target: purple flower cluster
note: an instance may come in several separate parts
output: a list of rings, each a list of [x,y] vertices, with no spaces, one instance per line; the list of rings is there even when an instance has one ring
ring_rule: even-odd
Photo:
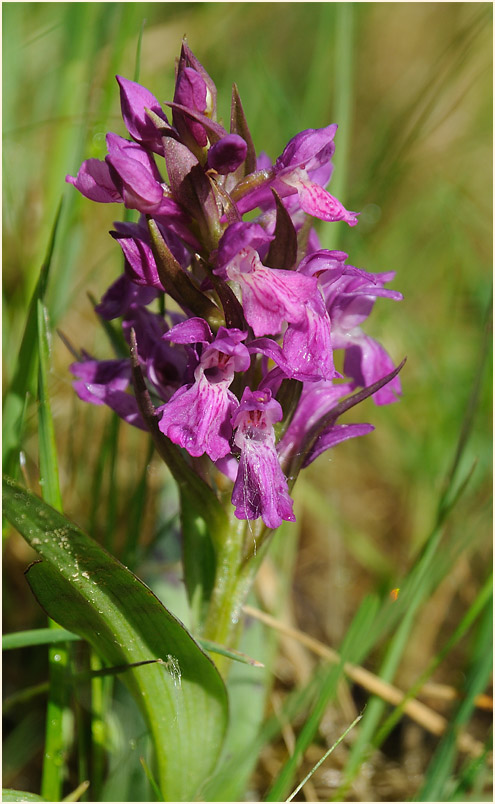
[[[84,196],[100,203],[119,203],[140,213],[138,222],[117,222],[111,234],[118,242],[124,255],[124,272],[106,292],[96,310],[105,320],[120,319],[126,342],[135,337],[138,364],[153,403],[160,433],[189,454],[191,466],[203,455],[208,455],[211,479],[218,470],[233,481],[232,502],[238,519],[261,519],[269,529],[294,519],[287,477],[335,444],[373,430],[370,424],[338,424],[339,402],[359,388],[373,386],[372,396],[378,405],[394,402],[401,389],[392,361],[383,348],[360,329],[378,296],[399,300],[402,295],[385,287],[393,273],[372,274],[348,264],[345,252],[322,249],[308,216],[354,226],[359,219],[325,189],[331,177],[336,125],[306,130],[293,137],[273,165],[265,154],[256,155],[238,93],[234,86],[229,131],[216,120],[216,86],[184,42],[178,64],[170,121],[155,96],[138,84],[118,76],[123,119],[132,140],[108,133],[106,158],[85,160],[76,177],[66,177]],[[149,428],[133,386],[131,357],[99,361],[85,354],[73,367],[76,391],[82,400],[109,406],[126,421],[144,429]],[[334,366],[334,350],[344,350],[343,377]],[[258,208],[258,216],[247,221],[242,217]]]

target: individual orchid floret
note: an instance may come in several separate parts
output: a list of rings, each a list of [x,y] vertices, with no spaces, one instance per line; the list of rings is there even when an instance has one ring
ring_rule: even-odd
[[[248,246],[239,252],[226,268],[227,275],[230,280],[238,283],[241,289],[245,317],[257,337],[280,332],[284,322],[299,323],[305,317],[305,305],[317,292],[317,282],[296,272],[280,269],[271,269],[263,265],[256,250]]]
[[[157,128],[150,118],[148,110],[162,120],[164,125],[172,131],[165,114],[156,98],[149,90],[137,83],[117,75],[116,79],[119,84],[122,116],[128,131],[135,141],[158,154],[163,155],[162,133]]]
[[[366,423],[353,423],[351,424],[333,424],[322,433],[317,439],[307,454],[302,464],[302,468],[306,468],[311,463],[320,455],[343,441],[368,434],[375,429],[373,425]]]
[[[89,358],[70,365],[70,370],[77,379],[73,384],[75,390],[81,400],[98,405],[108,405],[117,415],[128,423],[146,431],[147,428],[142,419],[135,397],[125,391],[130,384],[131,372],[130,360],[112,360],[100,361]]]
[[[357,331],[348,333],[348,345],[345,353],[344,366],[344,373],[354,380],[355,387],[366,387],[384,377],[394,369],[394,363],[386,351],[377,341],[358,329]],[[400,378],[396,376],[386,385],[373,394],[373,399],[376,405],[384,405],[396,402],[402,393]]]
[[[122,203],[124,199],[116,187],[108,166],[106,162],[94,158],[83,161],[76,177],[66,175],[66,182],[72,184],[82,195],[91,200],[101,203]]]
[[[331,323],[321,294],[318,289],[308,300],[304,308],[304,313],[299,322],[289,324],[285,334],[283,344],[283,352],[288,364],[292,367],[293,375],[300,379],[304,378],[308,380],[331,379],[338,375],[334,367],[331,332]]]
[[[251,222],[239,221],[228,226],[219,243],[216,255],[215,263],[216,265],[215,272],[226,280],[227,276],[225,269],[228,263],[232,261],[243,248],[250,247],[256,250],[262,259],[267,253],[270,244],[274,236],[268,233],[258,222]]]
[[[364,333],[360,326],[368,317],[378,296],[398,300],[402,299],[402,294],[384,287],[385,283],[393,279],[394,273],[371,274],[355,267],[343,265],[348,255],[338,251],[337,266],[333,265],[320,274],[320,282],[332,322],[332,336],[334,349],[345,348],[344,370],[347,375],[353,378],[355,386],[368,386],[390,373],[394,367],[393,361],[383,347],[376,341]],[[397,376],[373,395],[374,402],[379,405],[395,402],[401,393],[401,383]]]
[[[305,445],[306,438],[314,426],[344,397],[351,393],[354,386],[350,383],[343,383],[337,384],[323,380],[318,382],[304,384],[297,408],[288,427],[277,446],[277,450],[281,464],[287,464],[290,458],[301,453]],[[343,425],[333,423],[323,431],[305,454],[302,466],[307,466],[324,451],[347,439],[367,434],[374,429],[372,425],[366,424],[353,424]]]
[[[194,383],[179,389],[165,406],[157,410],[162,414],[158,427],[170,440],[186,449],[191,456],[197,457],[205,453],[214,461],[224,457],[230,452],[230,439],[232,432],[231,419],[232,413],[238,403],[237,399],[229,389],[236,371],[245,371],[250,363],[249,353],[242,342],[247,335],[238,330],[221,327],[216,338],[204,348],[198,365],[194,373]],[[172,341],[178,337],[180,342],[190,342],[191,334],[186,331],[191,322],[184,326],[179,325],[166,333],[165,338]],[[201,336],[211,338],[205,325]],[[193,326],[198,326],[197,319],[193,319]]]
[[[271,169],[265,170],[266,177],[263,182],[263,170],[260,176],[261,181],[246,192],[241,191],[238,203],[239,210],[244,213],[256,207],[270,203],[268,192],[269,187],[276,189],[280,196],[284,197],[297,192],[300,209],[308,214],[326,221],[344,221],[353,227],[357,222],[357,214],[348,210],[321,185],[328,183],[331,173],[331,158],[336,148],[333,141],[337,128],[335,124],[321,129],[309,129],[299,133],[288,144]]]
[[[216,106],[217,90],[214,82],[204,67],[191,50],[185,41],[183,41],[178,66],[177,75],[179,76],[185,68],[191,68],[197,72],[203,80],[207,88],[207,102],[206,111],[208,115],[214,116],[216,112]]]
[[[125,270],[130,279],[136,284],[154,288],[163,292],[165,288],[160,279],[146,229],[142,229],[135,224],[115,222],[116,231],[110,233],[121,247],[125,260]]]
[[[121,247],[125,258],[125,269],[130,279],[136,284],[156,288],[162,292],[166,290],[160,277],[151,245],[149,229],[145,218],[138,223],[124,222],[114,222],[115,230],[110,233]],[[174,231],[174,227],[156,223],[160,233],[174,257],[181,266],[185,268],[190,263],[190,253]]]
[[[208,88],[202,76],[195,70],[189,67],[186,67],[178,73],[175,90],[174,99],[174,103],[186,107],[194,112],[205,113],[208,109]],[[205,128],[199,123],[189,117],[174,109],[173,115],[175,125],[181,134],[181,128],[185,127],[193,137],[197,144],[204,148],[207,144],[208,138]]]
[[[312,182],[304,169],[296,168],[284,177],[284,183],[295,188],[298,194],[299,203],[304,212],[321,220],[330,222],[343,221],[350,226],[354,226],[358,223],[357,213],[348,211],[338,200],[316,182]]]
[[[241,451],[240,461],[232,495],[232,503],[235,507],[235,516],[239,519],[253,520],[261,517],[266,527],[275,529],[284,521],[295,521],[292,501],[289,495],[287,480],[281,468],[275,446],[274,423],[281,420],[283,414],[280,404],[272,398],[270,390],[252,391],[247,387],[232,420],[232,425],[235,430],[234,442]]]
[[[126,315],[132,306],[144,306],[148,304],[156,298],[157,292],[155,288],[145,287],[140,287],[133,282],[126,274],[123,274],[112,284],[104,294],[100,302],[95,308],[95,312],[105,320],[109,321]]]
[[[164,187],[152,156],[138,144],[125,139],[110,132],[107,136],[107,145],[109,153],[104,162],[94,159],[86,160],[81,166],[76,177],[66,176],[66,181],[74,185],[84,196],[101,203],[121,202],[129,209],[136,209],[145,214],[168,215],[183,215],[182,211],[172,199],[164,197]]]
[[[109,153],[105,160],[110,168],[110,173],[123,199],[124,205],[130,209],[136,209],[145,214],[149,214],[165,212],[162,207],[164,196],[161,178],[151,155],[139,145],[112,134],[107,134],[107,145]]]
[[[225,233],[219,245],[217,266],[214,272],[223,275],[240,286],[245,317],[257,337],[280,332],[284,322],[297,323],[303,319],[306,303],[318,292],[316,278],[304,276],[296,272],[282,269],[270,269],[262,263],[258,252],[253,245],[238,246],[243,242],[263,242],[272,239],[264,233],[261,227],[248,229],[244,224],[233,224]],[[224,264],[225,259],[229,260]]]
[[[278,180],[297,190],[300,207],[307,213],[325,221],[334,221],[343,220],[351,226],[357,225],[356,213],[347,211],[339,201],[326,191],[319,181],[327,182],[330,177],[328,170],[320,171],[328,166],[335,149],[333,140],[337,129],[335,124],[322,129],[308,129],[295,136],[288,144],[275,164],[275,170]]]
[[[213,145],[208,152],[207,163],[208,167],[223,175],[234,172],[246,159],[247,151],[247,144],[243,138],[236,134],[228,134]]]
[[[212,143],[227,133],[220,125],[215,122],[216,114],[216,88],[214,82],[184,41],[177,68],[176,84],[173,103],[167,104],[172,107],[174,125],[177,130],[182,141],[195,152],[199,155],[198,149],[204,149],[207,145],[209,139]]]

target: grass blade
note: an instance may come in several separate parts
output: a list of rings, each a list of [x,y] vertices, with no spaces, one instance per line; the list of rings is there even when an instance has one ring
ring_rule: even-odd
[[[340,652],[341,660],[338,665],[325,668],[325,680],[315,705],[310,715],[298,736],[294,750],[266,796],[266,801],[281,801],[288,792],[298,765],[299,761],[313,740],[329,702],[334,696],[346,661],[359,661],[363,643],[363,637],[370,629],[370,625],[376,617],[378,602],[375,598],[366,598],[361,605],[348,631]]]
[[[62,509],[62,501],[60,491],[58,465],[54,426],[48,392],[48,385],[50,354],[49,333],[47,319],[47,310],[42,300],[38,299],[37,306],[38,343],[39,351],[38,400],[39,448],[40,476],[40,484],[42,488],[43,498],[60,512]]]
[[[297,794],[327,758],[344,739],[352,729],[362,718],[362,714],[359,714],[354,720],[333,745],[327,750],[323,756],[300,783],[286,800],[286,802],[291,802]]]
[[[2,650],[8,650],[47,644],[57,644],[63,642],[81,640],[78,635],[64,629],[41,628],[39,629],[28,630],[2,635]]]
[[[470,718],[475,705],[475,697],[484,690],[489,680],[492,667],[492,650],[493,614],[491,605],[486,605],[485,614],[480,626],[477,644],[477,653],[467,675],[465,689],[465,697],[460,703],[447,731],[438,748],[427,771],[426,778],[416,800],[425,801],[446,801],[451,800],[452,784],[451,776],[457,754],[456,739],[457,732]]]
[[[381,745],[400,718],[408,701],[415,697],[426,682],[469,629],[486,606],[492,595],[493,581],[494,576],[490,575],[472,605],[464,616],[452,635],[418,680],[408,691],[400,705],[392,712],[378,732],[374,740],[374,744],[377,748]]]
[[[69,701],[70,691],[67,681],[67,672],[69,664],[69,652],[66,643],[59,643],[58,648],[50,647],[48,652],[50,684],[46,716],[45,743],[41,787],[41,794],[48,800],[58,801],[61,797],[63,783],[66,773],[66,762],[70,747],[70,741],[64,731],[63,722]],[[37,299],[38,383],[38,435],[40,482],[43,498],[58,511],[62,511],[55,433],[48,391],[48,381],[50,369],[50,349],[47,310],[41,297]],[[55,632],[60,627],[55,623],[50,621],[50,626]]]
[[[16,365],[16,370],[6,397],[3,416],[3,442],[2,451],[4,471],[11,475],[17,475],[18,463],[18,456],[21,446],[24,429],[24,416],[26,397],[30,395],[34,397],[36,386],[36,371],[38,363],[38,302],[43,302],[45,295],[49,272],[52,261],[62,208],[60,204],[53,224],[46,256],[41,268],[38,280],[30,302],[23,336]]]

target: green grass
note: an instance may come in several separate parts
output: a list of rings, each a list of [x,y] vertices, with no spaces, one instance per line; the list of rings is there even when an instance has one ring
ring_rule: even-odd
[[[3,5],[4,57],[4,408],[6,469],[67,513],[161,594],[180,600],[171,579],[177,575],[177,496],[168,470],[153,456],[144,434],[116,423],[108,411],[75,400],[68,367],[73,358],[55,330],[60,329],[73,346],[102,358],[112,355],[112,337],[95,318],[88,292],[97,300],[121,270],[120,252],[107,234],[122,208],[89,203],[63,182],[85,157],[103,157],[105,131],[123,132],[115,74],[137,77],[163,102],[172,98],[174,61],[183,35],[217,84],[221,115],[228,120],[231,85],[236,81],[256,148],[275,158],[298,130],[338,122],[333,192],[362,217],[354,230],[339,224],[320,226],[323,247],[347,250],[350,263],[371,271],[397,271],[393,286],[404,293],[403,303],[379,301],[366,328],[399,362],[407,354],[401,403],[381,409],[368,400],[347,419],[374,423],[375,432],[324,455],[305,472],[295,490],[299,523],[285,549],[277,543],[275,579],[263,575],[257,590],[268,609],[272,585],[280,582],[285,609],[292,611],[300,627],[406,691],[435,667],[433,679],[456,687],[464,697],[442,710],[450,725],[441,740],[423,732],[414,750],[411,724],[377,698],[370,699],[363,718],[310,780],[322,800],[365,800],[367,793],[396,800],[484,800],[490,785],[488,719],[473,703],[488,683],[491,630],[485,596],[491,543],[491,123],[491,6],[487,3],[322,3],[47,3],[8,3]],[[36,689],[47,680],[46,647],[34,645],[7,653],[4,674],[6,693],[14,702],[7,712],[3,784],[40,793],[43,765],[55,777],[52,799],[66,795],[92,774],[102,800],[147,800],[154,776],[144,724],[118,681],[97,678],[80,686],[77,700],[56,728],[68,754],[60,769],[43,762],[46,697]],[[263,672],[237,665],[231,692],[238,688],[232,740],[244,756],[235,796],[275,800],[287,796],[353,721],[343,714],[336,669],[312,663],[305,679],[292,654],[258,623],[240,649],[268,663]],[[6,633],[41,628],[46,624],[21,575],[34,556],[13,531],[6,532],[4,605]],[[480,758],[460,753],[454,737],[462,727],[486,747]],[[419,770],[387,793],[387,770],[410,760]],[[71,646],[69,672],[97,667],[85,647]],[[283,716],[292,726],[295,749],[288,750],[281,737]],[[211,795],[230,790],[225,777],[209,781]],[[50,265],[47,285],[38,285],[41,265]],[[47,308],[51,343],[49,347],[41,303]],[[274,712],[273,693],[283,701],[280,717]],[[359,710],[364,692],[351,689]],[[402,591],[394,604],[388,594],[396,586]],[[225,774],[236,766],[226,757]],[[347,641],[358,629],[358,645]]]

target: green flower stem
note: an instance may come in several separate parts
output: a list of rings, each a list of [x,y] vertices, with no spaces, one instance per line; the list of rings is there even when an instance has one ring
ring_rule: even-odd
[[[236,519],[232,513],[230,517],[230,526],[217,556],[217,573],[202,636],[228,648],[235,648],[240,635],[242,626],[241,611],[250,589],[260,562],[265,552],[264,547],[257,550],[249,561],[245,561],[245,544],[250,540],[258,541],[265,526],[261,522],[251,523]],[[231,661],[227,658],[219,655],[216,659],[217,668],[225,676]]]

